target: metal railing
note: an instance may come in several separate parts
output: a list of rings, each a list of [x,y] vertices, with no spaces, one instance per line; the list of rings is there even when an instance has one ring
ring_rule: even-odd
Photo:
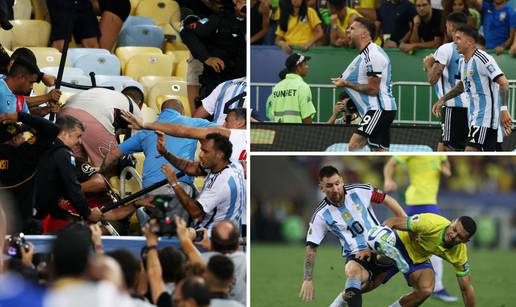
[[[404,81],[393,82],[393,93],[397,94],[397,105],[398,109],[397,116],[395,123],[428,124],[440,124],[439,120],[433,119],[431,110],[432,106],[437,100],[432,87],[428,82]],[[320,100],[322,91],[331,93],[332,101],[332,111],[335,105],[337,95],[337,91],[342,91],[337,89],[333,85],[325,84],[309,84],[310,88],[316,93],[312,97],[316,111],[316,117],[314,122],[321,123],[321,103],[328,103]],[[274,83],[251,83],[251,104],[253,109],[259,112],[261,111],[260,103],[260,91],[266,89],[269,94],[271,91]],[[418,95],[418,89],[422,89],[429,92],[428,97],[428,101],[423,102],[419,102],[419,105],[427,103],[428,107],[428,120],[417,120],[418,105],[417,101]],[[509,109],[514,123],[516,116],[516,80],[509,80]],[[401,118],[404,109],[407,108],[408,103],[413,109],[412,114],[412,118],[406,119]],[[410,92],[410,87],[412,87],[412,102],[402,98]]]

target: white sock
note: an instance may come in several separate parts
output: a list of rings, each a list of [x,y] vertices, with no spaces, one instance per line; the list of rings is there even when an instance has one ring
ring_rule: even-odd
[[[442,258],[436,256],[432,256],[430,259],[431,262],[435,273],[435,283],[434,292],[440,291],[444,288],[442,280],[443,276],[443,262]]]
[[[347,304],[344,300],[342,296],[343,293],[341,291],[330,305],[329,307],[343,307],[347,306]]]

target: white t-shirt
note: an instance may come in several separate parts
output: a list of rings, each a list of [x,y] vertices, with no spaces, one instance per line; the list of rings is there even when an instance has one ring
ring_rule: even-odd
[[[52,289],[44,299],[43,307],[88,307],[92,306],[101,307],[110,307],[114,306],[121,307],[135,307],[135,305],[130,297],[122,293],[110,282],[102,281],[104,282],[84,282],[73,284],[56,289]]]
[[[247,142],[247,129],[231,129],[231,133],[229,139],[232,145],[233,145],[233,149],[232,154],[230,160],[235,164],[240,164],[239,160],[246,160],[247,154],[246,148]]]
[[[223,220],[229,220],[235,222],[239,227],[241,223],[242,211],[246,203],[246,186],[244,176],[241,168],[237,167],[233,163],[229,163],[221,172],[214,173],[208,170],[202,190],[197,200],[201,206],[205,214],[199,225],[207,229],[211,235],[213,225]]]
[[[226,81],[218,85],[207,97],[202,100],[202,105],[207,112],[213,116],[212,122],[222,126],[224,123],[227,114],[224,110],[228,102],[229,102],[235,97],[246,91],[246,77],[235,79]],[[239,99],[233,101],[227,106],[227,110],[234,109],[239,107],[246,108],[247,106],[247,94]]]
[[[129,98],[122,93],[111,90],[102,88],[94,88],[79,93],[69,98],[64,106],[66,108],[73,108],[80,109],[88,113],[97,119],[106,129],[108,131],[113,134],[115,133],[113,125],[114,117],[114,110],[115,108],[127,111],[130,111],[129,106]],[[136,103],[131,100],[133,107],[133,114],[140,119],[142,118],[141,112]]]

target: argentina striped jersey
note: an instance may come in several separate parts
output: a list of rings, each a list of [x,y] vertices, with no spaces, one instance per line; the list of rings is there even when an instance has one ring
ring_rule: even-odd
[[[503,75],[503,73],[492,56],[481,50],[477,49],[467,63],[463,57],[459,62],[460,77],[464,87],[464,90],[468,95],[470,101],[469,106],[469,116],[470,126],[474,126],[485,127],[494,129],[498,129],[501,103],[499,92],[499,86],[494,80],[499,76]]]
[[[343,90],[348,94],[355,104],[362,118],[368,110],[397,110],[395,98],[392,93],[392,72],[390,59],[381,47],[372,42],[367,45],[345,70],[342,75],[342,79],[346,80],[353,83],[364,84],[368,84],[367,80],[368,76],[375,76],[381,79],[379,91],[376,96],[372,96],[347,88]]]
[[[318,245],[321,243],[328,231],[335,235],[339,240],[342,247],[342,254],[346,256],[367,248],[367,237],[369,229],[373,226],[380,224],[373,211],[370,206],[371,202],[382,202],[385,194],[376,192],[370,184],[351,184],[344,186],[345,190],[344,203],[342,206],[338,207],[329,202],[326,198],[320,202],[311,219],[307,236],[307,242]]]
[[[202,105],[207,112],[213,116],[212,122],[222,126],[227,115],[227,111],[233,109],[241,107],[246,108],[247,104],[246,86],[247,82],[245,77],[226,81],[218,85],[207,97],[202,100]]]
[[[202,190],[197,200],[198,204],[202,207],[204,214],[202,221],[197,225],[208,229],[210,235],[213,225],[223,220],[229,220],[234,222],[240,227],[241,223],[242,213],[246,204],[246,186],[242,168],[230,163],[222,170],[216,173],[208,170]]]
[[[435,51],[434,56],[435,61],[445,66],[441,76],[438,81],[433,87],[438,98],[440,98],[450,91],[455,86],[457,82],[460,82],[458,67],[459,67],[459,61],[462,56],[458,53],[455,42],[450,42],[441,46]],[[446,101],[445,104],[448,107],[462,107],[467,108],[469,103],[468,97],[466,93],[462,93],[462,94],[452,99]]]

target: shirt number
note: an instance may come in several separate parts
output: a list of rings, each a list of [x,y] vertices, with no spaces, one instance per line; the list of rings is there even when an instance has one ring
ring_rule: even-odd
[[[358,235],[363,233],[364,231],[364,229],[362,225],[357,221],[356,221],[351,224],[351,228],[349,225],[347,228],[347,230],[351,232],[352,236],[352,238],[354,238]]]

